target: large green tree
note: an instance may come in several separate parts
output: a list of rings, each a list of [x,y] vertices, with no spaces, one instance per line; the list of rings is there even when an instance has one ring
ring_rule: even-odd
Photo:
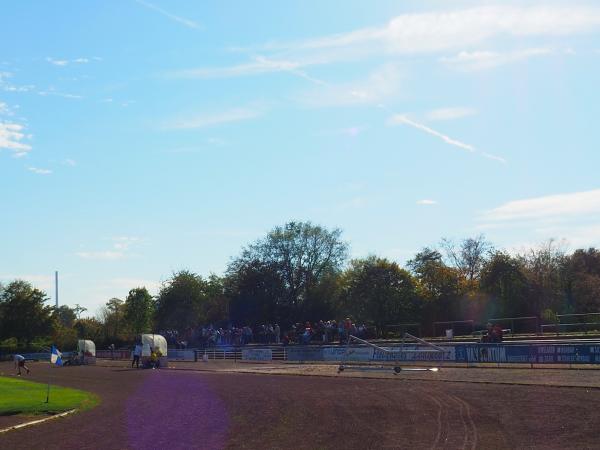
[[[386,325],[402,323],[416,322],[420,319],[419,315],[421,304],[417,290],[416,281],[409,272],[401,268],[397,264],[386,259],[373,256],[364,259],[350,261],[350,266],[344,274],[342,283],[343,289],[342,300],[345,310],[357,320],[375,324],[379,334],[383,333]]]
[[[44,292],[34,287],[26,281],[16,280],[5,286],[0,292],[0,338],[15,338],[22,342],[29,343],[34,339],[51,335],[54,322],[52,316],[53,308],[44,304],[49,299]]]
[[[430,324],[435,321],[442,321],[459,320],[463,318],[460,309],[460,302],[463,292],[460,273],[457,269],[446,265],[440,252],[427,247],[418,252],[412,260],[408,261],[408,266],[418,280],[420,295],[425,301],[424,319]]]
[[[527,315],[538,315],[540,311],[535,310],[529,302],[530,288],[526,273],[519,260],[505,252],[497,251],[486,263],[482,269],[480,283],[481,289],[486,295],[487,304],[485,306],[486,319],[504,317],[511,317]]]
[[[289,222],[283,226],[274,228],[266,237],[255,242],[244,249],[239,257],[233,260],[228,269],[228,278],[237,283],[238,296],[236,302],[243,298],[247,301],[261,301],[260,309],[276,307],[280,316],[298,320],[307,319],[314,319],[314,315],[326,312],[331,292],[324,285],[332,286],[331,280],[340,274],[341,268],[347,257],[348,246],[341,238],[341,230],[337,229],[329,230],[323,227],[306,222]],[[263,273],[266,277],[259,283],[256,277]],[[258,298],[251,292],[256,291]]]
[[[130,290],[124,304],[124,319],[130,331],[136,336],[145,332],[150,331],[152,323],[155,307],[154,300],[145,287],[139,287]]]
[[[560,242],[550,240],[517,256],[527,277],[530,288],[528,303],[531,311],[538,315],[543,311],[547,309],[560,312],[573,312],[569,306],[566,289],[566,270],[568,259]]]
[[[63,305],[56,308],[55,306],[53,313],[54,317],[59,321],[62,326],[69,328],[73,327],[74,322],[77,318],[76,311],[68,306],[67,305]]]
[[[568,311],[583,313],[600,311],[600,251],[594,248],[587,249],[579,249],[567,258],[565,266],[565,279],[564,283],[568,302]]]
[[[105,339],[109,340],[120,340],[124,338],[123,334],[124,316],[124,302],[118,298],[111,298],[100,310],[98,316],[99,321],[103,324]]]
[[[182,270],[175,273],[162,287],[156,301],[156,320],[158,329],[172,329],[183,330],[206,322],[206,304],[208,300],[208,283],[200,276],[187,270]]]

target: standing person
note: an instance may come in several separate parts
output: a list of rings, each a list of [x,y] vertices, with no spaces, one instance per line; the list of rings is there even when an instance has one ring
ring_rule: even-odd
[[[28,375],[30,373],[30,369],[25,365],[25,359],[22,355],[18,354],[15,354],[14,357],[15,368],[18,371],[17,376],[21,376],[21,368],[24,368],[27,372]]]
[[[114,359],[114,355],[115,345],[111,343],[109,346],[109,349],[111,353],[111,360]]]
[[[281,336],[281,331],[280,326],[276,323],[274,327],[275,341],[276,344],[280,344]]]
[[[150,364],[153,370],[160,366],[160,361],[159,359],[162,355],[159,349],[154,347],[151,351],[150,360]]]
[[[136,368],[139,368],[139,364],[142,351],[142,347],[140,343],[138,342],[137,342],[134,348],[133,353],[133,358],[131,366],[133,369],[134,364],[136,364]]]

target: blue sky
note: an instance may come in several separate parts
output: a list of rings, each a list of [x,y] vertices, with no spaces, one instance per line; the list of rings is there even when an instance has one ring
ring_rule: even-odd
[[[0,280],[24,278],[52,293],[53,270],[61,272],[60,304],[83,304],[91,315],[112,296],[124,298],[130,288],[145,284],[153,294],[174,270],[187,268],[204,275],[221,272],[241,247],[288,220],[305,220],[342,229],[355,258],[373,253],[404,263],[421,247],[436,244],[443,237],[458,239],[482,233],[498,247],[516,251],[554,237],[570,248],[600,245],[599,132],[600,5],[596,2],[344,1],[193,2],[156,0],[4,2],[0,22]]]

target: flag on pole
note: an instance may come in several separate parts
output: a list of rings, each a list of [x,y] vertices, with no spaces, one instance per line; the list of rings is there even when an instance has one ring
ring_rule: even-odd
[[[53,344],[51,351],[51,363],[56,365],[58,366],[62,366],[62,354]]]

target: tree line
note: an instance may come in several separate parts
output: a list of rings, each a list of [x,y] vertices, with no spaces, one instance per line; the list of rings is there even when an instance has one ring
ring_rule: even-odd
[[[339,229],[329,229],[307,222],[290,222],[272,230],[264,237],[246,246],[230,263],[222,276],[212,275],[204,277],[188,270],[177,271],[161,287],[158,295],[152,297],[144,286],[131,289],[125,299],[111,298],[95,317],[80,318],[85,309],[80,306],[55,308],[47,305],[48,296],[25,281],[17,280],[0,287],[0,341],[4,346],[49,341],[69,347],[80,337],[91,338],[100,344],[129,342],[138,334],[149,331],[176,330],[183,332],[207,324],[224,327],[278,323],[284,331],[294,323],[350,317],[355,321],[374,327],[381,336],[389,325],[417,323],[429,331],[433,322],[469,320],[483,326],[489,318],[535,316],[546,322],[556,321],[556,314],[600,312],[600,251],[594,248],[580,249],[567,253],[554,240],[516,254],[496,248],[481,235],[455,242],[444,238],[436,247],[424,247],[402,267],[395,261],[375,255],[349,260],[349,246]]]

